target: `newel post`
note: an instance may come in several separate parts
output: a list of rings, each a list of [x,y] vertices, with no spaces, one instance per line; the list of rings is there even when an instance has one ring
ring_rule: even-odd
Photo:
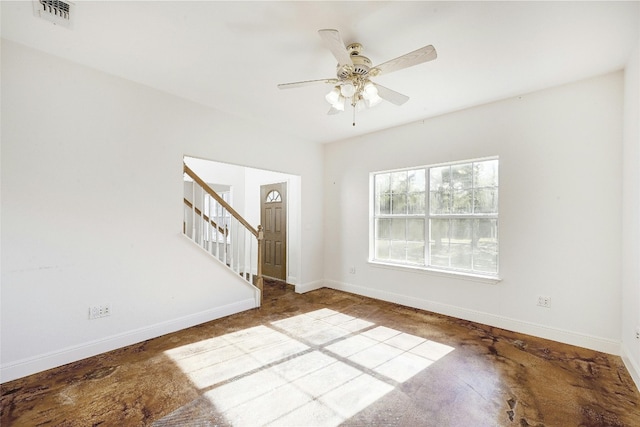
[[[263,295],[264,291],[263,284],[264,284],[262,275],[263,257],[263,247],[264,233],[262,225],[258,225],[257,230],[258,230],[258,234],[257,238],[258,242],[257,251],[258,251],[257,258],[257,266],[256,285],[260,291],[260,303],[262,306],[263,299]]]

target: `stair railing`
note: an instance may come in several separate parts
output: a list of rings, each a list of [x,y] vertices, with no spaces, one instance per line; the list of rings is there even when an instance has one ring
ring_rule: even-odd
[[[263,293],[262,259],[263,253],[262,247],[264,235],[261,224],[254,228],[217,193],[184,163],[184,173],[193,180],[190,198],[184,197],[184,212],[183,233],[207,252],[221,261],[248,282],[258,288],[260,292],[260,303],[262,303]]]

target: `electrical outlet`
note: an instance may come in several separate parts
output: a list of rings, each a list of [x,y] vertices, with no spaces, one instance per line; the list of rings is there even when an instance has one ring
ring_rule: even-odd
[[[639,340],[640,340],[640,324],[636,329],[635,334],[635,338]]]
[[[538,298],[537,305],[541,307],[550,308],[551,304],[551,298],[548,296],[539,296]]]
[[[351,266],[349,269],[349,273],[351,274],[355,274],[356,272],[355,266]]]
[[[111,314],[111,309],[110,304],[104,304],[102,305],[98,305],[90,306],[89,309],[89,319],[95,319],[103,317],[110,316]]]

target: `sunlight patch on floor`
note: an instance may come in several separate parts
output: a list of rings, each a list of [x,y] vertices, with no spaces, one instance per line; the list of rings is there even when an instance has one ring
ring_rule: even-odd
[[[453,350],[448,346],[373,323],[326,308],[198,342],[167,351],[168,355],[199,389],[207,390],[203,395],[228,422],[235,426],[277,426],[308,425],[312,419],[313,425],[337,426],[364,409]]]

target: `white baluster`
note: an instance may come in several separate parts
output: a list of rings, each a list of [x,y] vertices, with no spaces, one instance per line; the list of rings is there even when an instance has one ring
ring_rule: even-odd
[[[208,222],[208,228],[207,226],[208,232],[208,247],[207,249],[209,253],[212,253],[212,246],[213,230],[211,204],[212,197],[209,195],[207,195],[207,204],[208,208],[207,211],[209,219]]]
[[[257,242],[258,241],[253,239],[253,234],[249,234],[249,283],[253,284],[253,241]],[[256,271],[258,270],[256,267]]]
[[[216,239],[215,242],[215,248],[216,246],[215,252],[216,258],[220,259],[219,243],[220,237],[220,221],[217,214],[218,212],[218,203],[216,200],[214,203],[214,215],[216,225],[215,230]]]
[[[251,268],[250,261],[250,252],[249,252],[251,237],[251,233],[248,233],[248,231],[245,227],[244,232],[245,237],[244,242],[244,257],[245,261],[244,262],[245,278],[248,282],[250,275]]]
[[[235,225],[235,249],[236,273],[240,273],[241,268],[240,261],[240,243],[241,243],[239,230],[240,224],[238,220],[236,218]]]
[[[229,230],[225,214],[225,209],[221,207],[221,218],[223,219],[224,223],[224,235],[223,242],[224,240],[223,249],[223,261],[226,265],[227,263],[228,251],[228,244]]]
[[[237,238],[237,222],[234,217],[230,217],[230,243],[229,247],[230,255],[230,264],[233,271],[237,272],[237,258],[236,254]]]
[[[233,231],[231,238],[230,250],[232,255],[231,259],[232,261],[232,270],[238,273],[238,269],[237,265],[238,261],[237,256],[237,249],[238,223],[234,216],[231,220],[231,224]]]
[[[229,231],[228,254],[228,263],[231,269],[234,270],[234,247],[235,231],[233,228],[234,217],[229,217]]]
[[[201,198],[200,215],[200,243],[201,247],[205,248],[205,242],[204,211],[205,191],[204,187],[201,187],[201,195],[200,200]]]
[[[240,232],[241,236],[240,241],[240,266],[239,268],[242,274],[242,278],[246,280],[246,253],[245,249],[246,245],[246,228],[242,225]]]
[[[195,185],[196,185],[195,181],[192,181],[192,196],[191,200],[192,208],[192,230],[191,237],[193,241],[196,241],[196,233],[195,212]]]
[[[242,230],[242,278],[247,281],[247,230],[243,225]]]
[[[217,244],[218,232],[217,221],[215,217],[215,199],[211,200],[210,214],[210,218],[212,222],[212,238],[211,253],[217,257],[217,252],[216,248]]]
[[[188,217],[188,208],[186,204],[184,204],[183,207],[183,232],[186,236],[187,234],[187,225],[186,221]]]

